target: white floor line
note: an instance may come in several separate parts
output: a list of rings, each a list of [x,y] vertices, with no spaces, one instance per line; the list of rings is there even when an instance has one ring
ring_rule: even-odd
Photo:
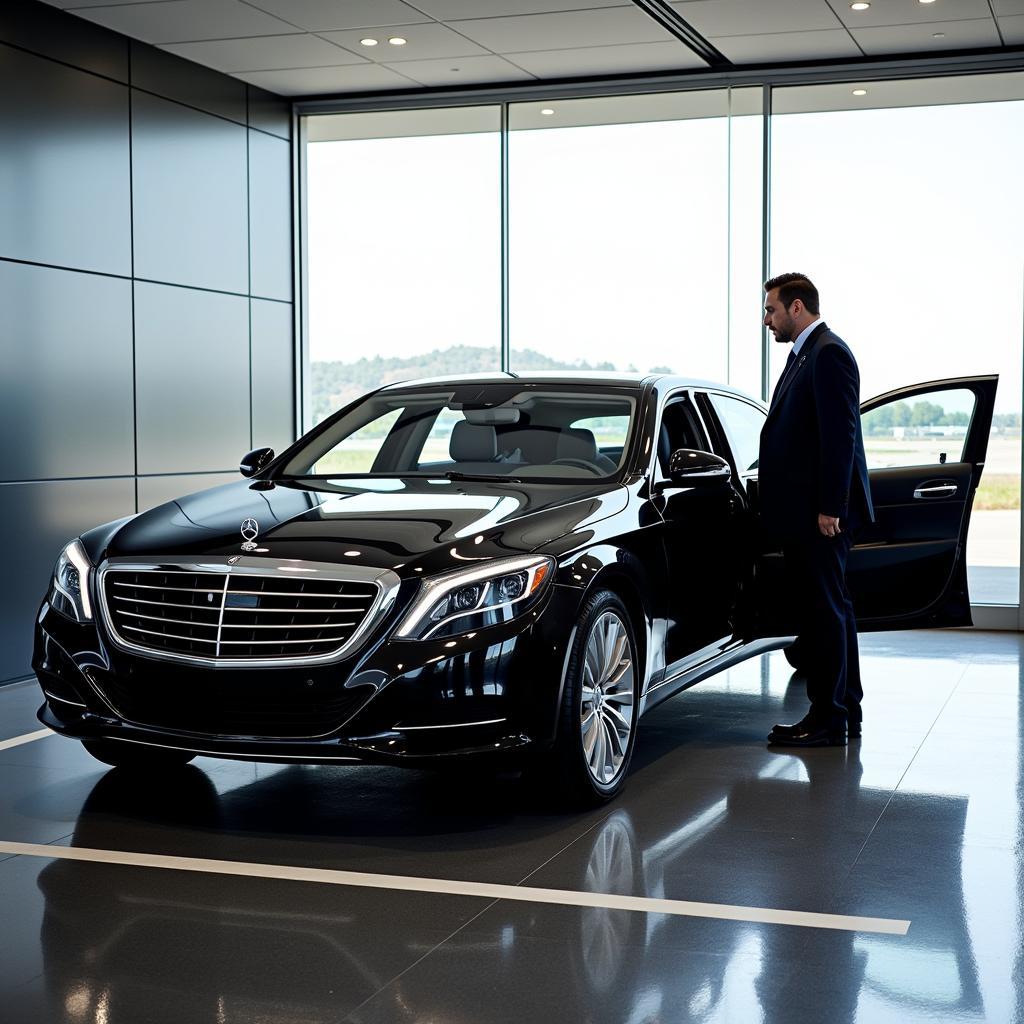
[[[905,935],[911,923],[905,920],[851,916],[627,896],[500,884],[277,865],[134,853],[105,850],[0,841],[0,853],[100,863],[371,888],[512,900],[534,903],[593,907],[672,915],[897,935]]]
[[[0,751],[38,740],[48,736],[57,735],[52,730],[45,728],[37,731],[8,739],[0,741]]]

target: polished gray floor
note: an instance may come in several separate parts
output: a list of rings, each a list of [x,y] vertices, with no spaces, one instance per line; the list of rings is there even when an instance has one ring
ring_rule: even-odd
[[[462,880],[911,920],[904,936],[406,892],[7,855],[0,863],[0,1020],[5,1024],[292,1024],[296,1022],[524,1022],[802,1022],[1024,1021],[1024,851],[1020,799],[1024,776],[1022,637],[953,631],[874,635],[861,638],[866,697],[864,739],[846,748],[787,753],[767,749],[763,738],[772,723],[801,717],[805,696],[778,653],[713,678],[644,717],[628,790],[613,805],[588,814],[562,815],[544,807],[512,777],[454,777],[379,769],[258,766],[205,759],[158,783],[105,769],[73,743],[54,736],[0,751],[0,840]],[[36,730],[34,685],[0,688],[0,740]]]

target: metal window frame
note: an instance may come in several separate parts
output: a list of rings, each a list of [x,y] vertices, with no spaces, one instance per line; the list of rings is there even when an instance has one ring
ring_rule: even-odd
[[[369,93],[346,96],[298,98],[292,104],[295,195],[293,199],[296,265],[295,354],[296,423],[300,433],[308,427],[309,394],[308,367],[309,348],[308,299],[306,116],[329,114],[493,105],[500,109],[499,202],[501,371],[510,371],[509,186],[509,117],[512,103],[761,86],[762,92],[762,269],[765,280],[770,276],[771,234],[772,90],[788,86],[982,75],[1003,72],[1024,72],[1024,46],[986,49],[926,57],[912,55],[850,61],[842,59],[806,64],[767,65],[681,73],[644,74],[463,88],[437,88]],[[978,628],[1024,631],[1024,558],[1019,558],[1017,605],[972,605],[975,623]],[[761,330],[761,399],[768,401],[770,343],[766,327]],[[1024,516],[1019,541],[1024,555]],[[1024,479],[1024,445],[1020,467]]]

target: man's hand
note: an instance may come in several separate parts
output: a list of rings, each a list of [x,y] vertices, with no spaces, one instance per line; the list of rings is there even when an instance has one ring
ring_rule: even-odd
[[[836,536],[841,532],[839,524],[839,518],[821,514],[818,515],[818,527],[820,532],[827,537],[832,537]]]

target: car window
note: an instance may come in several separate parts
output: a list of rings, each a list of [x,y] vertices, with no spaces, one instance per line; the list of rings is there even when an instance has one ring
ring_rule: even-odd
[[[637,393],[625,388],[531,387],[519,383],[451,385],[417,392],[379,391],[314,431],[283,469],[282,476],[349,474],[389,475],[458,473],[470,476],[507,476],[549,479],[606,478],[621,469],[629,443],[637,405]]]
[[[330,474],[369,473],[385,441],[401,413],[402,409],[392,409],[374,418],[348,436],[343,438],[315,463],[312,472],[318,475]]]
[[[759,454],[760,434],[767,415],[756,406],[742,400],[725,395],[710,393],[708,397],[723,426],[739,472],[756,472]]]
[[[673,452],[680,449],[711,450],[709,445],[693,408],[688,398],[682,397],[670,401],[663,412],[658,441],[658,459],[662,474],[667,477],[670,457]]]
[[[862,429],[869,469],[952,463],[961,461],[976,401],[974,393],[968,389],[959,388],[932,392],[907,399],[896,399],[876,407],[862,416]]]

